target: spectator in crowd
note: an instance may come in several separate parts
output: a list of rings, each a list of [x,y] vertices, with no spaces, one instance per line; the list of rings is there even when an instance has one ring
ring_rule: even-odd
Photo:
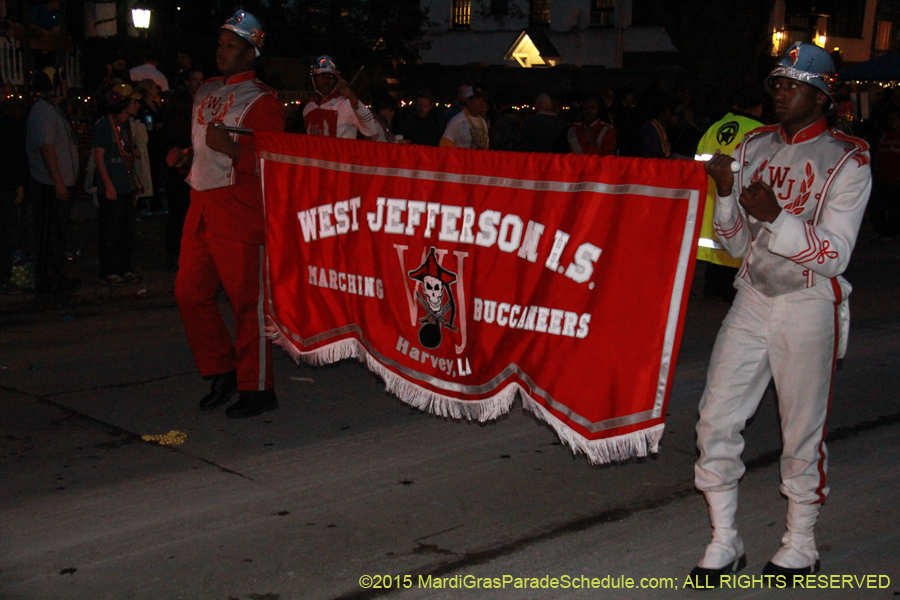
[[[856,94],[855,89],[845,83],[843,83],[837,86],[834,96],[835,102],[834,116],[835,126],[848,135],[854,135],[854,122],[858,121],[857,116],[857,108],[854,98]]]
[[[440,147],[450,147],[480,149],[489,149],[488,123],[485,118],[487,110],[487,100],[485,92],[479,85],[468,87],[465,92],[465,107],[461,112],[451,119],[446,128],[440,141]]]
[[[126,67],[125,59],[120,54],[114,54],[111,59],[106,65],[107,73],[100,85],[92,97],[96,116],[106,114],[105,97],[108,90],[112,89],[115,85],[124,84],[134,87],[129,71]]]
[[[379,130],[375,135],[368,138],[371,141],[387,142],[392,143],[396,141],[393,130],[392,124],[396,111],[396,100],[386,93],[380,93],[376,98],[372,108],[374,117]]]
[[[140,163],[135,154],[135,137],[132,119],[138,114],[140,95],[127,85],[121,84],[107,92],[106,102],[108,114],[97,122],[94,128],[94,158],[99,181],[98,186],[99,214],[99,264],[101,280],[111,286],[116,287],[140,282],[142,278],[134,273],[132,258],[134,248],[136,195],[142,190],[139,178]]]
[[[0,106],[0,138],[4,141],[0,146],[0,294],[18,295],[24,291],[11,280],[13,261],[13,253],[16,248],[18,221],[18,210],[24,199],[28,168],[25,152],[25,131],[20,121],[8,113],[5,107]]]
[[[147,147],[146,158],[141,156],[141,165],[149,165],[149,172],[145,178],[151,182],[150,190],[145,189],[138,199],[138,208],[142,216],[163,215],[167,214],[167,209],[163,206],[159,189],[162,154],[163,117],[161,93],[160,87],[153,79],[145,78],[136,87],[137,93],[141,96],[138,117],[143,123],[146,129],[147,137]]]
[[[670,102],[666,95],[661,91],[651,90],[647,94],[643,101],[644,110],[647,120],[640,131],[640,156],[646,158],[672,158],[672,152],[667,133],[667,128],[673,123],[673,117]]]
[[[37,249],[36,254],[36,289],[40,292],[62,292],[77,286],[81,282],[66,277],[64,273],[67,226],[71,210],[69,201],[71,188],[76,182],[79,166],[76,144],[68,121],[57,104],[54,91],[57,87],[52,78],[56,74],[38,70],[33,76],[32,89],[37,96],[28,117],[26,131],[26,147],[31,180],[28,191],[33,210]]]
[[[196,95],[197,92],[204,82],[204,74],[202,70],[196,67],[192,67],[185,72],[184,86],[189,92],[192,98]]]
[[[576,154],[590,154],[608,156],[615,154],[617,145],[617,131],[609,122],[608,110],[605,103],[601,104],[595,96],[588,96],[581,102],[581,119],[569,128],[567,139],[571,151]]]
[[[880,96],[877,92],[871,95],[870,104],[871,110],[870,119],[866,122],[867,127],[866,138],[871,147],[875,148],[880,140],[882,134],[888,129],[887,124],[887,116],[890,111],[894,110],[895,106],[900,106],[893,89],[889,87],[880,88]]]
[[[900,107],[892,104],[884,110],[885,130],[878,142],[873,163],[873,186],[872,195],[868,208],[869,219],[874,231],[873,236],[874,241],[879,242],[894,239],[900,232]]]
[[[120,53],[116,52],[111,55],[109,60],[106,65],[106,74],[101,85],[104,88],[103,93],[118,83],[124,83],[123,81],[115,82],[112,81],[112,76],[114,72],[128,71],[125,57]],[[130,83],[130,72],[128,78]]]
[[[462,112],[465,106],[466,94],[467,90],[471,87],[467,82],[458,87],[454,103],[441,113],[439,124],[439,128],[441,132],[445,131],[448,124],[451,119]]]
[[[74,189],[75,198],[82,198],[86,197],[85,189],[86,185],[86,169],[93,152],[93,128],[97,117],[92,105],[80,101],[75,90],[70,90],[68,96],[59,102],[59,106],[69,122],[77,146],[80,168]]]
[[[172,81],[176,82],[176,90],[193,66],[192,58],[184,51],[180,51],[177,53],[176,60],[178,70],[175,77]]]
[[[605,87],[601,87],[598,91],[596,97],[601,104],[606,110],[607,115],[611,109],[614,100],[614,96],[613,92],[609,89]]]
[[[669,139],[673,155],[679,158],[692,158],[699,142],[704,133],[703,129],[699,127],[695,119],[690,91],[686,85],[680,85],[676,92],[678,103],[672,111],[672,123],[667,129]]]
[[[524,124],[518,149],[527,152],[562,153],[567,153],[569,150],[566,138],[569,127],[565,120],[559,117],[553,106],[553,101],[548,94],[542,93],[535,100],[535,113]]]
[[[132,119],[130,123],[133,134],[134,142],[134,152],[138,167],[136,170],[137,176],[141,189],[135,196],[135,203],[146,203],[146,198],[151,198],[154,194],[154,188],[150,163],[150,153],[148,150],[149,136],[146,124],[141,119]],[[136,95],[140,96],[139,91]]]
[[[505,94],[499,93],[494,96],[494,103],[497,112],[491,120],[491,129],[490,133],[491,149],[512,151],[516,150],[521,132],[522,124],[517,110]]]
[[[129,85],[133,87],[133,81],[129,69],[115,69],[110,73],[109,82],[109,87],[106,89],[111,89],[113,86],[123,84]]]
[[[630,88],[619,88],[614,95],[610,108],[611,124],[616,128],[618,145],[617,152],[619,156],[637,157],[641,155],[640,133],[641,127],[640,113],[634,103],[634,94]]]
[[[262,286],[265,236],[258,157],[250,136],[239,136],[236,142],[219,124],[262,131],[284,131],[285,113],[274,91],[257,80],[253,68],[265,35],[261,25],[253,15],[239,9],[219,30],[216,64],[223,76],[207,81],[196,94],[192,119],[193,161],[187,181],[192,189],[190,206],[185,224],[174,292],[191,350],[201,375],[212,379],[211,391],[199,402],[200,411],[212,410],[226,403],[238,392],[240,399],[226,410],[226,416],[234,418],[251,417],[277,408],[272,362],[272,346],[265,333],[265,292]],[[234,317],[234,340],[214,300],[220,285],[225,289]],[[170,162],[176,166],[185,166],[190,154],[176,149]]]
[[[145,79],[151,79],[159,86],[162,93],[168,92],[170,90],[168,81],[164,74],[158,68],[158,59],[155,53],[151,50],[145,50],[142,54],[142,64],[132,68],[129,73],[133,82],[141,82]]]
[[[439,126],[438,118],[435,109],[435,97],[430,90],[425,89],[418,92],[413,103],[413,111],[402,115],[397,119],[395,134],[403,135],[403,139],[415,144],[431,146],[438,146],[442,132]]]
[[[378,135],[380,128],[368,107],[359,100],[347,81],[343,79],[337,66],[329,56],[323,55],[317,59],[311,73],[314,95],[304,106],[302,113],[307,134],[354,139],[359,135],[366,137]]]
[[[164,142],[163,147],[167,154],[175,148],[187,148],[191,146],[191,134],[192,106],[196,95],[204,80],[204,75],[198,68],[192,67],[183,73],[176,90],[171,97],[167,114],[166,126],[163,132]],[[171,166],[167,163],[163,170],[163,178],[166,183],[166,194],[169,213],[167,217],[165,234],[166,256],[166,265],[170,270],[177,271],[185,219],[190,205],[190,186],[184,181],[189,171],[184,167]]]

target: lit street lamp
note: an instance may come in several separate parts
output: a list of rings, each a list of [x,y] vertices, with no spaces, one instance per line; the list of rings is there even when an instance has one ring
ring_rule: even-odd
[[[140,31],[143,30],[146,37],[146,31],[150,25],[151,15],[152,9],[147,3],[141,0],[138,0],[132,7],[131,11],[134,27]]]

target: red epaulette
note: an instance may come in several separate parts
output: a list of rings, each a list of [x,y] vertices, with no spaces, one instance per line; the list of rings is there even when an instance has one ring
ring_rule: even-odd
[[[859,166],[863,166],[869,164],[870,160],[869,152],[869,146],[867,142],[859,138],[848,135],[836,129],[832,129],[831,133],[834,138],[838,140],[855,146],[857,151],[853,156]]]
[[[837,129],[832,129],[832,133],[833,137],[841,141],[847,142],[856,146],[860,152],[865,152],[869,151],[869,145],[865,140],[849,135]]]
[[[277,97],[277,90],[260,81],[256,78],[256,84],[265,91],[274,96]]]

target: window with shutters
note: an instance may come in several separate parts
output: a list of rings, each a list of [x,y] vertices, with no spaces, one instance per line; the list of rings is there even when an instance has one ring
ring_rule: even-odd
[[[452,10],[451,27],[454,29],[468,29],[471,25],[471,0],[453,0],[452,5]]]
[[[594,26],[607,27],[615,27],[615,6],[616,0],[591,0],[590,24]]]

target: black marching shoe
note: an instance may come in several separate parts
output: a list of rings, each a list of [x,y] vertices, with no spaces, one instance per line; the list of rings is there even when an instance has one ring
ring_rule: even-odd
[[[814,574],[820,572],[820,561],[817,559],[814,564],[807,567],[797,568],[792,568],[782,567],[770,561],[763,567],[762,574],[765,576],[782,577],[789,587],[795,587],[795,576],[802,580],[808,575]]]
[[[276,409],[278,405],[274,389],[267,389],[269,390],[257,391],[244,390],[240,391],[240,399],[226,410],[226,416],[230,418],[244,418],[256,416],[268,411]]]
[[[745,568],[747,564],[746,555],[742,554],[729,564],[717,569],[704,568],[696,565],[691,571],[689,575],[697,589],[707,589],[720,588],[721,576],[734,574]]]
[[[228,402],[237,392],[236,370],[232,370],[228,372],[214,376],[209,393],[199,402],[199,409],[202,411],[210,411]]]

